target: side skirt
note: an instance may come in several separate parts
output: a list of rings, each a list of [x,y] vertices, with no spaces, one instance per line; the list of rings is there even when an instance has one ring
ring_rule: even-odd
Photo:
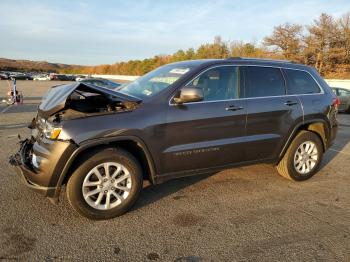
[[[178,178],[191,176],[195,175],[199,175],[211,173],[215,173],[223,170],[233,168],[233,167],[244,166],[261,163],[271,164],[275,164],[277,162],[273,159],[268,158],[270,159],[261,159],[252,161],[248,161],[236,163],[234,163],[227,165],[208,168],[191,170],[188,170],[176,172],[172,172],[160,175],[155,176],[155,184],[160,184],[166,182],[166,181]]]

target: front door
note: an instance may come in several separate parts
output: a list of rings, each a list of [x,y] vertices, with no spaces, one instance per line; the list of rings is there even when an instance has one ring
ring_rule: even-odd
[[[170,173],[195,170],[222,166],[233,163],[242,161],[244,158],[244,154],[242,154],[241,145],[244,141],[246,118],[246,108],[245,101],[241,99],[241,74],[239,68],[234,66],[219,66],[207,70],[198,76],[188,84],[202,89],[204,93],[204,101],[189,103],[181,105],[175,105],[171,99],[167,114],[166,139],[161,157],[161,165],[162,173]]]

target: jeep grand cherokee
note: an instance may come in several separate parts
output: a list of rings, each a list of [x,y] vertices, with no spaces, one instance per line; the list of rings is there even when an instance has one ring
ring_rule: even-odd
[[[42,99],[37,115],[29,126],[32,130],[31,137],[21,141],[20,151],[9,159],[28,186],[57,202],[62,186],[66,186],[67,197],[72,207],[81,214],[92,219],[106,219],[118,216],[130,209],[139,196],[144,178],[155,184],[171,179],[195,174],[213,172],[239,165],[261,162],[274,164],[283,177],[296,181],[306,180],[313,176],[319,169],[323,153],[331,146],[337,132],[337,99],[327,84],[313,68],[285,61],[233,58],[221,60],[199,60],[179,62],[163,66],[141,77],[135,81],[112,90],[86,83],[76,83],[52,87]]]

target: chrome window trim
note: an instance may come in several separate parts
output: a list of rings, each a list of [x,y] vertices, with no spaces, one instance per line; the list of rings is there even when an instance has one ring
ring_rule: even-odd
[[[186,86],[199,76],[207,71],[215,68],[227,66],[234,67],[253,66],[258,67],[262,67],[275,68],[281,70],[286,69],[300,71],[305,72],[311,76],[312,78],[317,84],[321,92],[317,93],[297,94],[286,95],[270,96],[255,97],[243,98],[238,98],[219,100],[205,101],[193,102],[183,103],[186,105],[196,104],[209,103],[217,102],[232,101],[242,100],[255,99],[273,98],[284,97],[300,96],[315,95],[321,95],[325,93],[323,89],[315,77],[306,70],[287,67],[281,66],[255,65],[257,64],[247,65],[224,64],[222,65],[218,65],[212,66],[197,74],[189,81],[183,86]],[[173,94],[170,99],[169,102],[169,106],[176,106],[176,104],[171,103],[171,102],[175,96],[175,94]],[[282,73],[281,71],[281,73],[284,79],[285,78]]]

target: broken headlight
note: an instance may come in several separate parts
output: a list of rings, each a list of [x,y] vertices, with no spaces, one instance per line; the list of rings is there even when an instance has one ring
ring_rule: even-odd
[[[52,126],[49,122],[46,121],[43,127],[43,132],[46,138],[53,139],[51,140],[56,140],[59,136],[62,130],[62,128],[60,127],[56,127]]]
[[[54,125],[50,122],[42,118],[38,120],[39,128],[42,132],[46,138],[53,140],[58,140],[56,139],[64,140],[68,140],[70,139],[69,135],[65,132],[64,131],[61,126],[57,125],[58,124]]]

